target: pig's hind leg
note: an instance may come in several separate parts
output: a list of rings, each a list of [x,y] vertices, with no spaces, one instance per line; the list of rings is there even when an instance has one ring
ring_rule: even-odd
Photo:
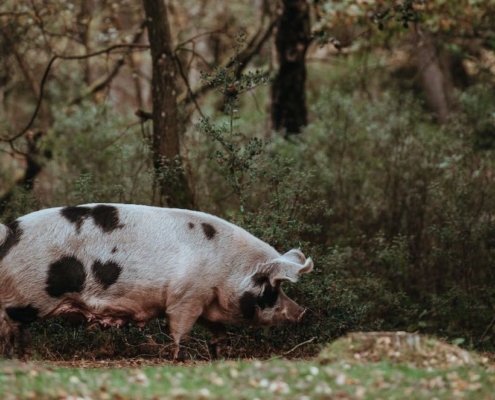
[[[27,329],[27,325],[36,320],[38,316],[38,310],[30,305],[26,306],[18,307],[7,307],[4,309],[0,309],[0,342],[3,346],[3,356],[7,358],[13,358],[16,345],[17,345],[18,358],[22,359],[29,355],[30,339],[30,335]]]
[[[5,358],[11,359],[14,355],[15,336],[15,330],[5,319],[0,316],[0,340],[1,356]],[[1,314],[3,310],[0,313]]]

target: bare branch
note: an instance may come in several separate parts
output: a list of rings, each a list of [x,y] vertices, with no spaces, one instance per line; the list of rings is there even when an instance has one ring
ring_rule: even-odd
[[[17,48],[14,44],[14,40],[11,36],[9,29],[4,29],[0,28],[0,32],[4,37],[6,41],[8,51],[13,53],[14,56],[24,76],[28,82],[35,97],[39,97],[39,89],[38,84],[35,80],[32,73],[27,66]]]
[[[483,334],[476,345],[475,344],[475,348],[481,345],[482,344],[484,339],[489,331],[491,330],[495,323],[495,316],[494,316],[491,321],[486,328]]]
[[[83,100],[88,97],[104,89],[108,85],[109,85],[118,73],[120,69],[125,63],[125,58],[130,55],[133,49],[130,46],[125,53],[119,59],[115,64],[110,73],[103,79],[95,83],[82,95],[76,98],[69,102],[70,105],[79,104]],[[142,36],[145,26],[145,22],[143,21],[140,27],[135,34],[131,43],[132,44],[137,44]]]
[[[135,111],[135,115],[145,121],[148,120],[152,120],[153,117],[152,112],[149,112],[142,109],[138,109]]]
[[[123,137],[134,127],[139,124],[140,124],[140,121],[138,121],[128,125],[118,136],[110,140],[108,143],[101,145],[100,150],[100,151],[112,146],[116,143]]]
[[[0,141],[7,142],[11,142],[22,136],[32,125],[38,114],[43,98],[46,81],[52,66],[57,59],[68,60],[81,60],[97,56],[103,54],[107,54],[114,50],[126,48],[141,49],[149,49],[149,45],[129,43],[127,44],[118,44],[110,46],[106,48],[89,54],[76,56],[56,55],[52,56],[46,68],[41,81],[39,89],[39,95],[35,110],[25,128],[18,133],[8,138],[0,138]]]
[[[234,62],[238,62],[238,67],[236,71],[236,75],[240,75],[254,55],[258,54],[261,48],[269,38],[273,30],[277,23],[277,18],[273,18],[263,34],[261,28],[253,37],[248,44],[245,50],[241,52],[236,60],[230,60],[222,67],[227,68],[232,66]],[[192,101],[195,101],[195,99],[213,88],[209,85],[203,85],[180,102],[187,105]]]
[[[6,40],[9,49],[13,54],[23,74],[31,89],[34,98],[39,98],[40,94],[40,88],[31,70],[28,66],[20,52],[18,50],[17,46],[14,45],[14,40],[11,35],[8,29],[0,29],[0,31],[3,35]],[[42,115],[44,115],[48,120],[52,121],[52,115],[49,109],[45,106],[42,110]],[[18,151],[12,146],[13,151],[16,152]]]
[[[225,25],[224,27],[216,30],[204,32],[198,34],[176,45],[176,50],[180,48],[189,43],[193,42],[197,39],[204,36],[210,35],[223,33],[225,31],[226,27]]]
[[[205,118],[205,117],[198,103],[190,86],[189,81],[183,69],[182,64],[177,56],[175,56],[175,57],[179,72],[187,88],[188,96],[190,97],[194,104],[197,110],[203,119]]]
[[[20,17],[29,16],[32,15],[28,12],[0,12],[0,17]]]
[[[178,48],[176,49],[176,53],[179,51],[183,51],[192,53],[192,57],[191,57],[189,62],[188,63],[188,68],[191,64],[191,61],[196,57],[200,59],[203,63],[211,69],[213,69],[213,68],[210,64],[200,53],[196,52],[194,48],[192,49],[184,47],[180,48]]]
[[[240,53],[238,58],[238,63],[239,67],[236,72],[238,76],[239,76],[246,65],[250,62],[254,55],[258,54],[261,48],[269,38],[273,30],[277,23],[278,18],[274,18],[270,23],[263,35],[261,35],[261,30],[256,34],[248,44],[245,50]],[[227,65],[227,67],[230,67],[234,61],[232,59]]]
[[[303,345],[308,344],[312,342],[317,338],[315,337],[313,337],[310,339],[300,343],[294,347],[290,350],[283,353],[285,355],[289,354],[298,348]]]
[[[40,30],[43,38],[46,44],[49,49],[53,49],[52,48],[51,44],[46,35],[43,18],[41,16],[36,7],[34,3],[34,0],[31,0],[31,5],[34,12],[36,18],[35,19]]]

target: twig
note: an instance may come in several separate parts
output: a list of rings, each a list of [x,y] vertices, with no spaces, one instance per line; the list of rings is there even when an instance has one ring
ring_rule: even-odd
[[[198,103],[190,86],[189,81],[185,73],[179,58],[175,53],[175,57],[179,72],[187,88],[188,95],[192,100],[197,110],[203,119],[205,119],[205,116],[202,111]]]
[[[242,71],[252,58],[255,54],[259,54],[260,49],[269,38],[278,21],[278,18],[274,18],[270,23],[267,29],[263,35],[261,35],[261,31],[250,41],[246,49],[239,54],[238,67],[236,74],[239,77]],[[229,64],[230,67],[234,61],[233,59]],[[257,42],[256,39],[261,36],[261,37]]]
[[[254,55],[258,53],[262,46],[267,41],[276,25],[278,18],[274,18],[270,23],[263,35],[259,32],[255,34],[248,44],[245,50],[240,53],[237,60],[229,60],[224,66],[224,68],[229,68],[236,62],[238,63],[238,67],[236,71],[236,76],[239,76],[247,65]],[[212,89],[212,85],[206,84],[200,87],[193,93],[192,93],[181,101],[181,103],[188,104],[201,95]],[[261,38],[257,42],[256,41],[257,38]]]
[[[85,93],[69,102],[70,105],[79,104],[84,98],[88,97],[97,92],[105,88],[113,79],[118,73],[121,67],[124,65],[125,57],[129,55],[132,51],[132,47],[129,47],[126,52],[115,64],[112,70],[104,79],[94,83],[90,89]],[[129,44],[137,44],[142,36],[145,26],[145,21],[143,21],[138,29],[135,34],[131,43]]]
[[[210,70],[213,70],[213,66],[199,53],[195,51],[194,47],[194,45],[192,49],[185,47],[177,48],[175,51],[176,54],[179,51],[191,52],[192,54],[192,56],[189,62],[188,61],[188,66],[190,66],[192,60],[196,57],[200,59]]]
[[[314,337],[310,339],[301,343],[300,343],[294,347],[292,349],[288,351],[283,353],[283,355],[286,355],[292,352],[298,348],[299,347],[306,344],[313,342],[316,338],[317,337]]]
[[[495,316],[494,316],[489,324],[485,330],[483,334],[478,342],[475,347],[475,348],[482,344],[483,340],[487,334],[491,329],[495,323]]]
[[[47,46],[52,51],[52,47],[50,42],[46,36],[46,34],[44,26],[44,22],[36,7],[34,3],[34,0],[31,0],[31,5],[35,15],[38,26],[41,31],[42,36]]]
[[[211,35],[215,34],[219,34],[225,31],[226,27],[225,25],[224,27],[216,30],[208,31],[200,33],[176,45],[176,50],[189,43],[193,42],[197,39],[203,36]]]
[[[152,117],[152,112],[146,111],[142,109],[138,108],[135,112],[135,115],[140,118],[144,121],[148,120],[152,120],[153,116]]]
[[[20,17],[29,16],[32,15],[28,12],[0,12],[0,17]]]
[[[100,151],[112,146],[117,142],[132,128],[138,124],[140,124],[140,120],[136,122],[132,123],[125,128],[119,135],[100,147]]]

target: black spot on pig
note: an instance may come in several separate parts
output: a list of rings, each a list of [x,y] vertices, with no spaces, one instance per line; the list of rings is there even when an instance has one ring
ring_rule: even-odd
[[[116,253],[118,249],[117,248],[116,246],[112,248],[111,252],[112,254]]]
[[[257,297],[257,305],[262,309],[269,307],[273,307],[276,303],[278,299],[279,293],[279,287],[275,287],[271,286],[268,275],[263,273],[258,273],[253,275],[252,280],[256,287],[264,287],[262,295]]]
[[[269,284],[265,286],[265,290],[263,292],[261,296],[257,297],[257,303],[261,309],[265,309],[267,307],[272,307],[276,304],[279,294],[279,289],[273,287]]]
[[[193,229],[195,227],[194,223],[189,222],[188,225],[190,229]]]
[[[269,276],[265,273],[257,273],[252,276],[252,280],[255,286],[260,287],[261,287],[264,285],[269,284]]]
[[[272,287],[268,282],[268,277],[263,281],[266,282],[264,290],[262,294],[258,296],[250,292],[245,292],[239,300],[239,306],[243,317],[250,320],[254,318],[256,313],[256,306],[263,310],[268,307],[269,308],[273,307],[276,303],[278,299],[279,293],[279,287]]]
[[[202,223],[202,225],[203,231],[207,239],[209,240],[213,239],[217,232],[213,226],[207,223]]]
[[[26,324],[30,323],[34,321],[38,318],[39,311],[40,310],[30,305],[22,307],[6,307],[5,311],[8,317],[12,320],[18,322],[22,324]]]
[[[96,280],[103,285],[104,289],[106,289],[117,281],[121,273],[122,269],[117,263],[110,261],[104,263],[98,260],[93,263],[92,268],[92,272]]]
[[[91,209],[88,207],[73,206],[71,207],[66,207],[61,210],[61,215],[65,218],[70,222],[76,225],[76,229],[77,233],[79,233],[82,225],[85,220],[89,217],[91,213]]]
[[[116,207],[108,205],[102,204],[92,208],[84,206],[80,206],[66,207],[61,210],[61,215],[67,219],[67,220],[76,225],[76,231],[79,233],[83,223],[88,217],[92,217],[96,226],[102,229],[104,232],[109,233],[123,226],[120,224],[118,210]]]
[[[55,262],[50,265],[48,271],[48,275],[46,281],[46,292],[53,297],[60,297],[66,293],[81,293],[83,289],[86,277],[83,264],[76,258],[72,256],[66,256]]]
[[[94,221],[95,225],[99,226],[104,232],[109,233],[117,229],[122,228],[123,224],[120,224],[119,217],[119,213],[117,208],[109,205],[102,204],[94,207],[91,211],[91,215]]]
[[[22,230],[19,225],[19,221],[14,221],[9,224],[7,224],[8,232],[4,242],[0,244],[0,260],[2,260],[9,252],[13,247],[19,243],[22,234]]]
[[[241,312],[242,316],[246,319],[250,320],[254,318],[255,316],[256,311],[257,299],[255,295],[250,292],[245,292],[241,297],[239,300],[239,305]]]

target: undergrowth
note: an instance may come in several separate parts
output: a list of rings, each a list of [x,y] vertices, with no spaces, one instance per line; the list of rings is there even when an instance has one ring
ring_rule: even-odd
[[[296,246],[315,261],[315,271],[297,283],[283,288],[294,300],[308,308],[307,318],[300,325],[264,330],[233,328],[231,356],[248,355],[251,348],[284,353],[303,343],[312,344],[298,348],[297,355],[314,352],[314,344],[326,342],[354,330],[403,330],[434,334],[480,350],[493,349],[495,342],[493,323],[494,312],[495,198],[494,152],[490,132],[495,104],[492,96],[478,86],[458,95],[462,109],[444,126],[436,125],[417,98],[399,92],[392,81],[372,100],[360,88],[361,82],[329,80],[328,89],[319,89],[308,97],[316,99],[311,106],[312,122],[300,136],[286,140],[270,133],[255,131],[265,114],[258,110],[253,117],[242,97],[263,91],[268,78],[261,70],[238,76],[235,64],[229,69],[219,69],[202,77],[215,88],[222,112],[215,112],[200,121],[184,142],[195,144],[187,150],[188,168],[198,207],[232,221],[284,252]],[[94,201],[114,201],[146,203],[151,200],[151,173],[145,160],[148,150],[146,132],[138,127],[127,131],[109,117],[110,111],[88,110],[61,120],[52,134],[64,139],[46,143],[55,154],[47,169],[51,174],[51,186],[44,183],[43,196],[31,198],[22,191],[15,195],[5,215],[15,217],[38,207]],[[38,355],[45,357],[75,355],[80,348],[102,357],[129,354],[159,354],[168,342],[161,322],[153,321],[145,331],[89,331],[50,321],[33,327]],[[198,359],[207,355],[206,334],[199,329],[199,341],[190,343]],[[84,117],[84,113],[93,112],[93,117]],[[61,135],[70,129],[74,135]],[[62,164],[63,174],[55,171]]]

